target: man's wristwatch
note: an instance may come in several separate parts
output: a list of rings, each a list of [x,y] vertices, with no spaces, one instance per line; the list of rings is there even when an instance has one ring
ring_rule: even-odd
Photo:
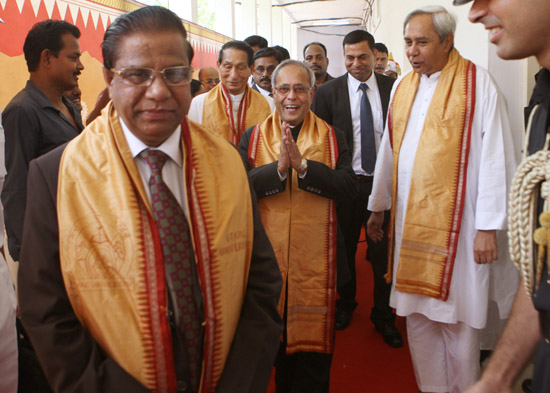
[[[299,168],[298,167],[299,171],[298,172],[303,175],[304,174],[306,173],[307,169],[307,159],[303,158],[302,159]]]

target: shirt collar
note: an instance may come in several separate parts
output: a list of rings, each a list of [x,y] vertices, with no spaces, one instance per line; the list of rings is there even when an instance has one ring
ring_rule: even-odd
[[[259,92],[263,94],[264,95],[270,96],[269,95],[272,93],[265,89],[264,89],[257,84],[256,85],[256,86]]]
[[[51,108],[59,113],[60,111],[42,91],[30,80],[27,80],[26,88],[30,93],[41,108]],[[71,112],[74,112],[72,108],[72,102],[62,95],[62,99]]]
[[[432,74],[428,77],[427,75],[423,74],[421,75],[421,79],[427,82],[431,82],[432,83],[437,82],[441,74],[441,71],[439,71]]]
[[[183,164],[183,159],[181,149],[181,126],[180,124],[167,140],[157,147],[153,148],[161,151],[167,155],[181,168]],[[151,148],[144,143],[131,132],[121,117],[119,117],[120,123],[132,154],[134,158],[138,156],[145,149]]]
[[[376,84],[375,72],[374,69],[371,73],[370,77],[368,78],[366,82],[362,82],[353,77],[352,75],[348,73],[348,85],[351,91],[357,92],[360,88],[359,87],[361,83],[366,83],[369,89],[372,90]]]
[[[240,102],[244,96],[246,89],[242,93],[235,95],[229,94],[230,98],[232,102]]]

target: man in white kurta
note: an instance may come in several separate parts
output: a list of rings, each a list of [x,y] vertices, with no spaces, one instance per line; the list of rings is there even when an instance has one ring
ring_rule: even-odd
[[[497,301],[500,318],[506,318],[509,312],[517,284],[517,274],[508,257],[505,234],[496,232],[506,229],[507,186],[515,168],[515,161],[511,136],[504,104],[493,81],[486,70],[476,67],[474,111],[467,164],[462,215],[450,285],[446,300],[420,294],[403,292],[396,289],[404,227],[413,172],[414,165],[426,118],[443,69],[452,51],[453,33],[445,37],[434,29],[433,14],[444,14],[450,18],[453,32],[456,21],[441,7],[413,11],[407,18],[405,24],[405,39],[408,57],[414,69],[420,76],[400,148],[395,173],[391,133],[386,127],[376,164],[373,189],[367,208],[373,212],[382,212],[392,207],[392,177],[396,172],[396,199],[394,203],[393,279],[390,303],[398,315],[406,316],[409,344],[417,381],[422,392],[462,392],[476,381],[479,373],[479,330],[486,327],[489,300]],[[373,214],[368,224],[368,233],[374,240],[378,235],[377,214]],[[406,75],[393,86],[390,114],[406,108],[393,107],[395,94]],[[428,194],[424,196],[428,204],[433,195]],[[445,165],[445,162],[433,162],[433,165]],[[422,151],[421,155],[429,155],[431,151]],[[438,143],[447,143],[442,137]]]
[[[274,101],[268,102],[262,94],[248,86],[247,81],[253,65],[253,51],[249,45],[241,41],[229,41],[221,47],[218,58],[218,66],[221,82],[207,93],[197,96],[192,100],[187,117],[191,120],[203,125],[206,129],[213,132],[238,145],[242,134],[246,129],[259,123],[266,119],[271,113]]]

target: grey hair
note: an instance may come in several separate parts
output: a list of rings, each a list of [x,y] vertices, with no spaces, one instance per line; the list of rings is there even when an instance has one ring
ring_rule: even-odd
[[[284,67],[293,65],[298,66],[306,70],[308,74],[309,78],[310,86],[308,87],[314,87],[315,83],[315,75],[311,68],[302,62],[296,60],[292,60],[290,59],[284,61],[277,66],[272,75],[272,86],[273,86],[277,85],[275,84],[279,71],[284,68]]]
[[[419,8],[409,13],[404,20],[403,29],[403,34],[405,34],[406,27],[409,22],[414,16],[426,14],[432,15],[433,26],[440,39],[441,44],[449,35],[455,34],[457,21],[455,16],[453,14],[449,13],[447,9],[441,6],[424,6],[426,7]]]

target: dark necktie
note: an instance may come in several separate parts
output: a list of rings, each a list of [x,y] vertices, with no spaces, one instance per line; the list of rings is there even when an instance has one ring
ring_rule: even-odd
[[[177,323],[184,336],[184,344],[189,363],[190,374],[190,380],[196,392],[198,388],[201,358],[201,325],[194,295],[193,264],[194,260],[188,224],[181,207],[163,180],[161,171],[168,158],[165,153],[159,150],[147,149],[140,153],[142,158],[147,162],[152,172],[149,182],[151,197],[151,206],[159,232],[164,260],[165,269],[174,288],[175,296],[174,300],[180,312]]]
[[[361,143],[361,167],[369,174],[373,174],[376,160],[376,150],[374,134],[373,117],[369,99],[368,100],[367,91],[368,87],[366,83],[361,83],[359,88],[363,91],[360,107],[360,121]]]

